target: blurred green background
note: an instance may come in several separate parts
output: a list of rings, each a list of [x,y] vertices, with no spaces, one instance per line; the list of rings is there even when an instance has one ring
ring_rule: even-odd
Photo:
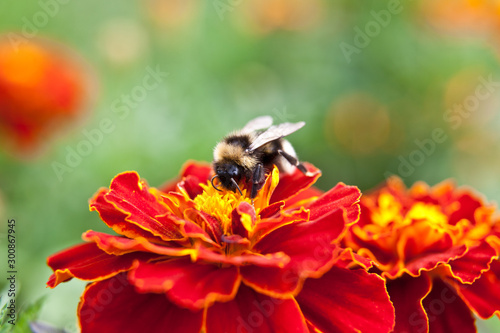
[[[408,186],[419,179],[434,184],[448,178],[475,188],[492,201],[499,201],[500,133],[500,88],[499,43],[500,10],[497,2],[461,1],[402,1],[393,9],[391,1],[263,0],[209,0],[85,1],[61,0],[19,1],[5,0],[0,3],[0,32],[22,33],[30,28],[34,39],[43,38],[61,43],[78,54],[87,64],[93,92],[82,119],[56,138],[47,138],[46,149],[32,157],[18,157],[13,153],[0,152],[0,216],[3,222],[14,217],[17,223],[17,254],[20,288],[18,306],[26,306],[46,294],[40,319],[76,332],[76,307],[85,283],[75,280],[50,291],[44,285],[52,271],[44,264],[48,255],[79,242],[81,233],[89,229],[103,231],[107,229],[95,212],[88,212],[88,199],[118,173],[134,169],[154,187],[174,177],[188,159],[211,161],[213,147],[222,136],[260,115],[272,115],[275,122],[304,121],[308,124],[289,138],[301,159],[313,163],[324,172],[317,186],[326,190],[341,181],[367,190],[381,182],[390,174],[399,174]],[[67,154],[89,139],[84,134],[100,128],[103,119],[109,119],[112,128],[91,146],[90,152],[69,167]],[[131,94],[143,86],[143,81],[154,69],[166,74],[155,88],[135,99]],[[497,332],[500,328],[498,319],[477,322],[480,332]],[[491,80],[487,96],[478,98],[476,92],[484,80]],[[7,223],[1,223],[0,239],[5,245]],[[64,171],[54,171],[57,163],[68,166]],[[129,107],[123,100],[127,95],[133,97]]]

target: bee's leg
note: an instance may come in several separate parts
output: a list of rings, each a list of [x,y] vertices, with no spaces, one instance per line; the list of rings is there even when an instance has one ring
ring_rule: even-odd
[[[253,200],[256,196],[258,191],[259,191],[262,186],[263,179],[265,178],[264,168],[262,163],[258,163],[253,173],[252,178],[252,185],[251,194],[250,198]]]
[[[303,164],[299,162],[299,160],[295,157],[289,154],[282,150],[278,150],[278,153],[282,156],[291,164],[298,168],[303,174],[307,174],[308,171],[307,170]]]

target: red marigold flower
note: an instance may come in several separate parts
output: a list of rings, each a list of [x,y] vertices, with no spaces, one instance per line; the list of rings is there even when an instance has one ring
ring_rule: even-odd
[[[45,40],[37,39],[24,40],[13,42],[11,34],[6,36],[0,36],[0,129],[2,144],[15,153],[27,153],[37,150],[46,143],[48,137],[52,137],[66,124],[79,118],[89,97],[90,89],[90,81],[88,71],[67,48]]]
[[[472,312],[482,318],[487,318],[500,313],[500,294],[499,229],[500,223],[495,223],[493,218],[494,208],[486,204],[469,189],[457,189],[452,182],[444,182],[431,188],[423,183],[417,183],[408,191],[399,177],[389,178],[385,186],[361,198],[361,217],[359,222],[351,227],[344,239],[344,244],[354,249],[359,254],[374,261],[376,269],[386,280],[387,287],[396,312],[395,332],[476,332]]]
[[[180,178],[158,189],[150,187],[134,172],[125,172],[113,178],[109,189],[103,187],[90,201],[90,208],[97,211],[103,221],[119,235],[113,235],[92,231],[85,232],[82,237],[86,242],[49,257],[48,264],[54,271],[47,284],[51,288],[74,277],[92,282],[83,293],[78,309],[79,321],[83,332],[351,332],[355,331],[388,332],[394,325],[394,311],[386,292],[383,279],[366,271],[369,261],[338,246],[338,240],[359,217],[359,189],[341,183],[324,194],[311,186],[321,174],[314,166],[307,164],[308,175],[297,172],[280,176],[276,167],[268,176],[264,185],[252,203],[243,187],[243,195],[228,191],[218,192],[209,184],[213,169],[208,165],[188,163],[183,170]]]

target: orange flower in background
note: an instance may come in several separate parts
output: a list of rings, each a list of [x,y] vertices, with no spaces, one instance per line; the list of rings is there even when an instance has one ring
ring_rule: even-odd
[[[391,118],[388,110],[388,106],[381,103],[373,96],[362,92],[356,92],[340,97],[330,109],[327,114],[324,124],[325,136],[329,144],[335,147],[339,145],[351,154],[361,156],[379,153],[381,149],[386,149],[394,142],[402,142],[401,138],[391,140],[391,132],[395,131],[394,126],[391,122]]]
[[[223,7],[219,12],[222,13],[235,11],[235,9],[239,12],[238,23],[243,22],[251,32],[264,33],[268,33],[277,30],[299,31],[313,28],[319,24],[323,18],[325,3],[321,0],[253,0],[255,1],[242,2],[240,9],[237,4],[233,8],[227,9]],[[217,11],[217,6],[215,5]]]
[[[450,182],[445,182],[432,188],[423,183],[418,183],[408,190],[399,178],[393,177],[383,187],[363,197],[361,201],[361,217],[359,222],[351,227],[344,239],[345,245],[354,249],[357,253],[374,261],[376,271],[386,279],[387,288],[396,311],[396,321],[395,332],[476,332],[472,312],[482,318],[488,318],[495,314],[500,314],[500,298],[499,225],[493,218],[494,208],[486,204],[470,190],[457,188]]]
[[[149,15],[153,22],[160,28],[172,29],[176,29],[187,26],[187,25],[192,23],[199,14],[200,8],[203,3],[199,0],[148,0],[143,3]]]
[[[443,0],[439,1],[429,0],[425,0],[420,3],[421,9],[425,19],[429,21],[433,26],[445,32],[451,33],[455,33],[461,36],[468,33],[480,33],[498,38],[498,33],[500,26],[500,2],[496,0],[489,1],[479,0]]]
[[[341,183],[324,194],[311,186],[321,174],[314,166],[307,164],[308,175],[298,171],[280,176],[277,168],[270,172],[263,187],[252,203],[243,187],[241,194],[229,191],[218,192],[209,184],[213,172],[210,166],[190,163],[184,169],[179,179],[159,189],[149,187],[135,172],[126,172],[114,177],[109,188],[100,189],[90,201],[91,210],[96,210],[105,224],[120,235],[113,235],[92,231],[85,232],[83,238],[86,242],[49,257],[48,264],[54,271],[47,284],[51,288],[74,277],[91,282],[85,289],[77,310],[82,332],[202,332],[209,333],[232,332],[389,332],[394,324],[394,313],[382,279],[376,274],[366,273],[371,262],[338,246],[338,240],[359,217],[359,189]]]
[[[13,44],[7,37],[0,37],[0,137],[3,145],[16,154],[31,153],[47,143],[47,139],[58,133],[64,126],[80,117],[89,98],[90,90],[90,79],[85,67],[65,47],[40,39],[25,40],[21,43]]]

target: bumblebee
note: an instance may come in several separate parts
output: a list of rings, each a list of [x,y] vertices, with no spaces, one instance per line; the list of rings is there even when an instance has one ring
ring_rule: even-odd
[[[214,154],[213,167],[215,174],[211,180],[212,185],[216,190],[221,191],[220,187],[242,194],[239,184],[246,183],[248,189],[251,185],[250,198],[255,198],[265,181],[265,176],[275,164],[282,173],[289,173],[295,167],[305,174],[308,172],[304,165],[300,163],[293,147],[284,137],[298,130],[304,126],[306,122],[286,123],[272,126],[272,116],[263,116],[254,119],[247,123],[241,130],[233,132],[224,137],[214,148]],[[213,183],[218,178],[218,184]]]

